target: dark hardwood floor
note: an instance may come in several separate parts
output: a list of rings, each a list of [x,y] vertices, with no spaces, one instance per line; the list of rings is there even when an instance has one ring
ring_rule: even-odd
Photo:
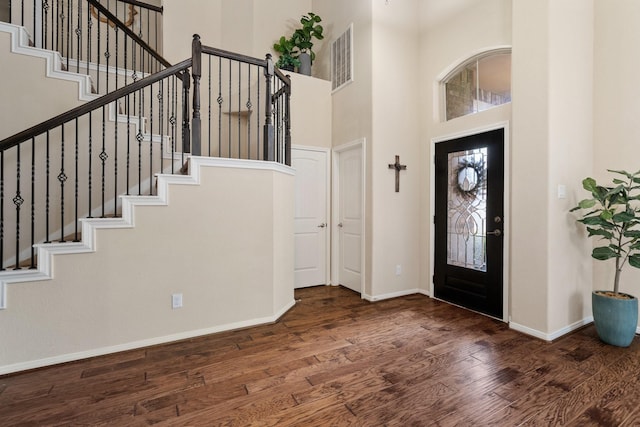
[[[264,426],[381,426],[468,426],[640,425],[640,340],[636,339],[628,350],[601,344],[592,325],[549,344],[508,329],[503,323],[418,295],[369,304],[344,288],[319,287],[295,291],[298,304],[275,324],[234,331],[7,376],[0,378],[0,425],[143,425]]]

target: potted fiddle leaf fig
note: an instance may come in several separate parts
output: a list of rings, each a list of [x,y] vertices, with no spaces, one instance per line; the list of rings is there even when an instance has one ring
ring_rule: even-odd
[[[322,40],[324,38],[323,33],[323,27],[319,24],[322,20],[321,17],[311,12],[306,15],[303,15],[300,20],[302,27],[295,30],[292,39],[294,43],[299,50],[299,57],[301,64],[299,68],[301,74],[311,75],[311,65],[315,59],[316,55],[312,49],[313,45],[312,39]]]
[[[638,321],[638,301],[636,297],[619,291],[620,278],[623,267],[627,264],[640,269],[640,171],[633,173],[621,170],[608,170],[616,176],[609,185],[599,185],[594,178],[585,178],[582,182],[584,189],[591,193],[591,197],[581,201],[571,211],[582,211],[581,217],[577,221],[587,226],[588,237],[598,237],[603,244],[593,248],[592,257],[598,260],[615,260],[615,272],[612,291],[598,290],[592,292],[592,303],[594,322],[599,336],[604,342],[625,348],[630,345],[634,337]]]

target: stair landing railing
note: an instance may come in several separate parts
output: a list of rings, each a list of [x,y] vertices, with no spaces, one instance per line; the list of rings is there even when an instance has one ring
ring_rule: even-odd
[[[119,88],[165,68],[171,64],[162,57],[162,7],[134,0],[10,0],[10,23],[25,27],[30,36],[31,42],[35,47],[56,51],[62,56],[62,65],[65,70],[88,75],[92,78],[92,88],[95,93],[103,94]]]
[[[290,80],[274,67],[270,55],[261,60],[202,45],[196,34],[192,42],[192,57],[114,91],[24,131],[0,141],[0,270],[11,269],[36,268],[35,243],[77,241],[81,240],[79,220],[83,218],[117,217],[121,215],[120,195],[156,195],[155,180],[158,173],[181,173],[188,156],[205,156],[277,162],[290,165]]]

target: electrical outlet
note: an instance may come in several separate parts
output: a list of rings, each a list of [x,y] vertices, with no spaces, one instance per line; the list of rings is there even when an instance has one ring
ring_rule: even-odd
[[[172,308],[174,309],[182,307],[183,303],[183,297],[181,293],[177,294],[172,294]]]
[[[401,265],[396,265],[396,269],[395,273],[397,276],[401,275],[402,271]]]

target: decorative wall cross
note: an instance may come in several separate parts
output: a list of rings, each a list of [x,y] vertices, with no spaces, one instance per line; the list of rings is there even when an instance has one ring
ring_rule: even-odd
[[[389,164],[389,169],[395,169],[395,192],[399,192],[400,176],[400,171],[402,170],[406,170],[408,166],[400,164],[399,156],[397,154],[395,157],[395,163],[393,164]]]

